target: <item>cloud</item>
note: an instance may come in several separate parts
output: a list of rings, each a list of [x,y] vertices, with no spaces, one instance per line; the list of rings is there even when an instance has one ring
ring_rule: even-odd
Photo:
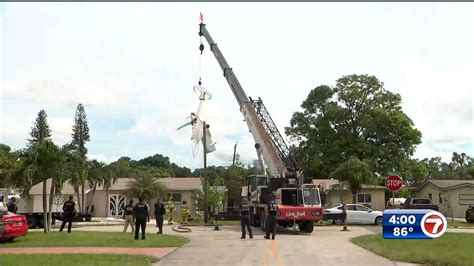
[[[417,147],[417,148],[414,155],[416,158],[421,159],[437,157],[441,157],[442,162],[449,162],[451,161],[452,151],[442,151],[436,150],[427,146],[426,144],[422,144]]]
[[[402,97],[404,110],[414,122],[416,127],[423,133],[423,143],[431,146],[437,149],[453,151],[460,146],[465,145],[472,145],[474,142],[474,137],[471,132],[474,132],[474,75],[474,61],[462,67],[453,67],[449,69],[440,68],[414,58],[406,58],[401,61],[399,68],[400,78],[401,81],[399,91]]]
[[[16,78],[12,81],[2,81],[2,96],[3,100],[21,101],[30,101],[45,104],[52,104],[70,106],[76,106],[79,102],[89,106],[100,107],[122,106],[129,103],[131,91],[129,88],[122,88],[124,83],[104,80],[84,80],[79,77],[71,77],[51,76],[45,75],[39,76],[26,74],[21,78]]]
[[[51,133],[53,140],[58,144],[62,145],[67,143],[71,141],[72,137],[71,136],[72,133],[73,117],[51,117],[48,119],[48,123],[52,132]]]
[[[472,5],[428,4],[415,4],[409,7],[392,3],[362,6],[315,3],[244,4],[240,3],[205,4],[163,3],[120,3],[111,8],[109,4],[90,3],[49,4],[7,4],[0,17],[2,25],[0,137],[3,141],[21,148],[39,109],[47,110],[54,140],[69,141],[75,106],[80,102],[85,104],[91,127],[90,152],[102,158],[117,158],[122,155],[134,158],[160,153],[189,166],[200,167],[202,158],[193,158],[191,151],[190,128],[175,130],[190,113],[196,111],[198,102],[191,88],[201,78],[214,97],[207,103],[206,118],[217,145],[217,151],[208,155],[210,163],[229,165],[234,144],[238,140],[238,153],[249,162],[256,157],[252,138],[232,93],[207,43],[202,57],[198,51],[197,14],[204,9],[207,26],[249,97],[261,96],[281,133],[310,90],[321,84],[334,85],[334,81],[345,74],[360,73],[373,74],[386,83],[386,88],[402,94],[403,108],[423,134],[423,142],[417,154],[435,154],[451,149],[473,146],[473,50]]]

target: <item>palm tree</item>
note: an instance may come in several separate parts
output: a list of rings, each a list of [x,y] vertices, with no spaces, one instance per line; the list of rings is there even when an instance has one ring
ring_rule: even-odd
[[[86,181],[87,175],[87,162],[85,158],[79,150],[75,148],[71,145],[69,145],[70,150],[68,156],[68,162],[69,168],[68,173],[70,177],[69,182],[73,187],[77,197],[78,207],[79,210],[82,211],[83,201],[82,203],[79,191],[79,187],[83,186]]]
[[[32,186],[41,182],[43,182],[43,189],[42,193],[43,205],[43,216],[44,232],[46,233],[50,230],[52,198],[55,188],[62,185],[62,179],[65,161],[65,157],[60,148],[50,140],[46,140],[19,152],[19,157],[22,165],[16,170],[12,177],[14,178],[15,186],[21,188],[23,195],[27,195]],[[49,204],[50,208],[49,217],[48,214],[47,187],[47,179],[52,178],[52,187],[51,185]]]
[[[136,197],[141,198],[145,200],[150,200],[159,196],[164,195],[167,189],[157,178],[150,175],[145,174],[141,174],[127,183],[127,189],[126,194],[130,197]]]
[[[52,218],[53,200],[55,195],[61,192],[64,183],[66,179],[66,175],[68,167],[67,163],[69,148],[68,146],[64,146],[60,148],[51,142],[49,150],[51,157],[54,161],[50,167],[50,171],[49,176],[51,179],[51,184],[49,198],[49,206],[48,217],[47,221],[48,231],[51,229]],[[45,181],[43,184],[47,183]]]
[[[105,163],[93,160],[89,162],[88,178],[87,179],[90,187],[92,187],[92,191],[91,196],[87,205],[87,213],[90,213],[93,200],[97,186],[103,186],[107,192],[111,185],[115,183],[118,177],[117,172],[113,165],[106,165]]]

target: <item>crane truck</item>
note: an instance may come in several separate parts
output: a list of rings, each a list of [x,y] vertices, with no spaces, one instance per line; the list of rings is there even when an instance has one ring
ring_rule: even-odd
[[[247,183],[242,190],[242,194],[248,197],[251,208],[251,225],[265,228],[266,214],[265,208],[272,195],[278,207],[277,220],[279,227],[293,228],[306,233],[312,233],[315,221],[322,220],[323,216],[320,194],[317,186],[311,183],[311,179],[305,179],[301,170],[291,153],[289,148],[279,131],[261,99],[255,100],[247,96],[236,76],[224,57],[219,48],[210,35],[203,21],[199,25],[199,35],[201,39],[200,49],[202,54],[204,47],[202,40],[203,36],[208,43],[238,103],[240,110],[255,141],[255,147],[259,160],[262,161],[263,175],[254,175],[247,177]]]

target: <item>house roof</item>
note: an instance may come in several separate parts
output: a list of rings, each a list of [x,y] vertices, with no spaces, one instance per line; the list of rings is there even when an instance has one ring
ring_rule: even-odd
[[[442,190],[447,190],[454,189],[459,187],[470,186],[474,187],[474,180],[428,180],[425,182],[417,188],[416,187],[415,191],[419,191],[420,190],[428,184],[430,183],[435,186]]]
[[[32,187],[29,192],[30,195],[41,195],[43,190],[43,182],[40,182]],[[62,189],[61,194],[65,195],[69,195],[74,194],[74,188],[69,182],[65,182]],[[46,183],[47,189],[47,194],[49,195],[51,184],[51,179],[47,179]],[[86,192],[87,191],[91,188],[89,188],[86,183],[85,188]]]
[[[161,178],[159,179],[168,189],[173,190],[193,190],[201,188],[202,183],[200,178],[198,177],[181,177],[177,178]]]
[[[335,179],[313,179],[311,184],[320,185],[325,189],[323,190],[328,190],[330,189],[332,185],[340,183],[339,182],[339,180]]]
[[[348,190],[349,188],[348,183],[344,181],[343,182],[339,182],[339,180],[335,179],[313,179],[312,183],[317,185],[321,185],[325,190]],[[370,184],[362,184],[361,187],[363,189],[385,189],[385,187],[383,186],[374,185]]]
[[[193,190],[201,188],[201,179],[197,177],[181,177],[177,178],[170,177],[166,178],[161,178],[157,179],[168,189],[171,190]],[[126,190],[128,182],[133,178],[118,178],[116,182],[108,190]],[[103,190],[105,189],[101,186],[96,189],[99,190]]]
[[[333,185],[332,184],[330,190],[349,190],[349,186],[348,182],[344,181]],[[362,184],[361,187],[361,189],[386,189],[384,188],[386,187],[377,185],[369,184]]]

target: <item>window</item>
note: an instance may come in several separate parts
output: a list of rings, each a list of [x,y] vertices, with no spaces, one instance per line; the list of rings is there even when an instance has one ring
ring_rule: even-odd
[[[439,193],[439,203],[442,204],[443,203],[442,194],[443,193]]]
[[[363,206],[360,206],[356,205],[354,206],[356,211],[368,211],[369,209]]]
[[[429,204],[427,205],[431,204],[431,201],[427,199],[413,199],[413,204]]]
[[[357,203],[371,203],[371,194],[357,194]]]
[[[429,199],[432,200],[432,193],[429,193],[428,196]]]
[[[459,194],[459,205],[474,205],[474,194]]]
[[[426,199],[418,198],[420,199],[413,199],[413,204],[427,204],[427,205],[431,204],[430,200]]]
[[[181,193],[171,193],[172,199],[173,197],[173,202],[181,202]]]
[[[354,205],[346,205],[346,210],[348,210],[355,211],[356,209]]]

